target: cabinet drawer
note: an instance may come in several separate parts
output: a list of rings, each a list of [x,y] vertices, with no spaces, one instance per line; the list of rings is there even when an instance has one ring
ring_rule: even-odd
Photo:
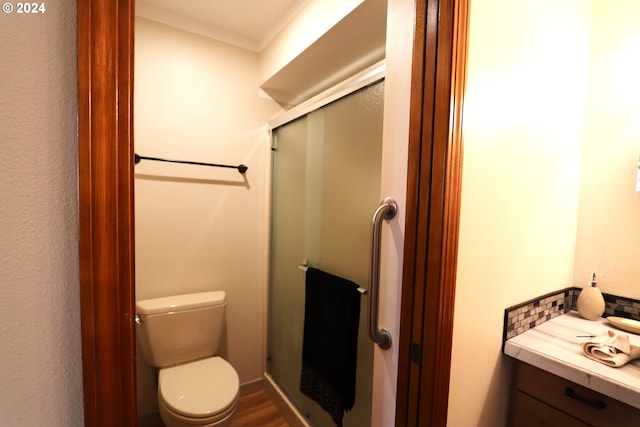
[[[511,405],[512,410],[508,425],[511,427],[535,427],[546,426],[569,427],[589,427],[589,425],[573,417],[522,392],[516,391],[512,397]]]
[[[572,416],[597,427],[601,426],[606,427],[620,423],[628,425],[638,425],[640,421],[640,410],[632,407],[609,397],[522,362],[516,362],[514,366],[515,382],[516,389],[548,404]]]

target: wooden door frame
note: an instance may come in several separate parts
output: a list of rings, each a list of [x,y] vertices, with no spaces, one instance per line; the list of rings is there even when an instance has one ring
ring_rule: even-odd
[[[136,415],[134,296],[133,129],[132,125],[134,0],[82,0],[77,2],[78,120],[79,232],[81,319],[85,426],[136,426]]]
[[[445,426],[447,417],[454,307],[461,187],[462,155],[462,109],[465,83],[468,18],[468,0],[417,0],[412,76],[406,218],[399,348],[398,379],[396,402],[396,426]]]
[[[85,426],[136,426],[135,291],[134,267],[133,80],[134,0],[84,0],[77,3],[79,229],[80,287]],[[467,0],[416,0],[417,9],[411,107],[406,228],[404,260],[396,426],[444,426],[446,422],[459,213],[461,154],[461,112],[466,54]]]

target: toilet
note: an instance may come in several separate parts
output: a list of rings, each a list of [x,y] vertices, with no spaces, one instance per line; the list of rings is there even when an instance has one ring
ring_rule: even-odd
[[[144,359],[152,366],[158,368],[158,403],[160,415],[166,427],[224,427],[229,425],[238,405],[239,397],[239,378],[234,368],[225,360],[217,354],[223,327],[226,303],[225,291],[213,291],[142,300],[136,303],[137,336]]]

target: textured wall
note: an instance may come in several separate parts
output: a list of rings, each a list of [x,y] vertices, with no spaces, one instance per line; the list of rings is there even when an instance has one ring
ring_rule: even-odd
[[[69,427],[83,425],[77,238],[76,119],[75,2],[68,0],[46,2],[46,13],[32,15],[0,13],[0,178],[0,335],[0,425],[8,427],[27,426]]]

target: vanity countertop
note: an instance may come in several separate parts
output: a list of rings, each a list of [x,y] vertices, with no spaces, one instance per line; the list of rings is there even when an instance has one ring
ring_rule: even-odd
[[[640,359],[630,362],[619,368],[610,367],[585,357],[581,344],[590,339],[583,336],[599,335],[608,330],[629,335],[630,345],[640,346],[640,336],[616,329],[603,318],[595,321],[584,320],[575,310],[547,321],[506,341],[504,348],[504,353],[514,358],[581,385],[640,409]]]

